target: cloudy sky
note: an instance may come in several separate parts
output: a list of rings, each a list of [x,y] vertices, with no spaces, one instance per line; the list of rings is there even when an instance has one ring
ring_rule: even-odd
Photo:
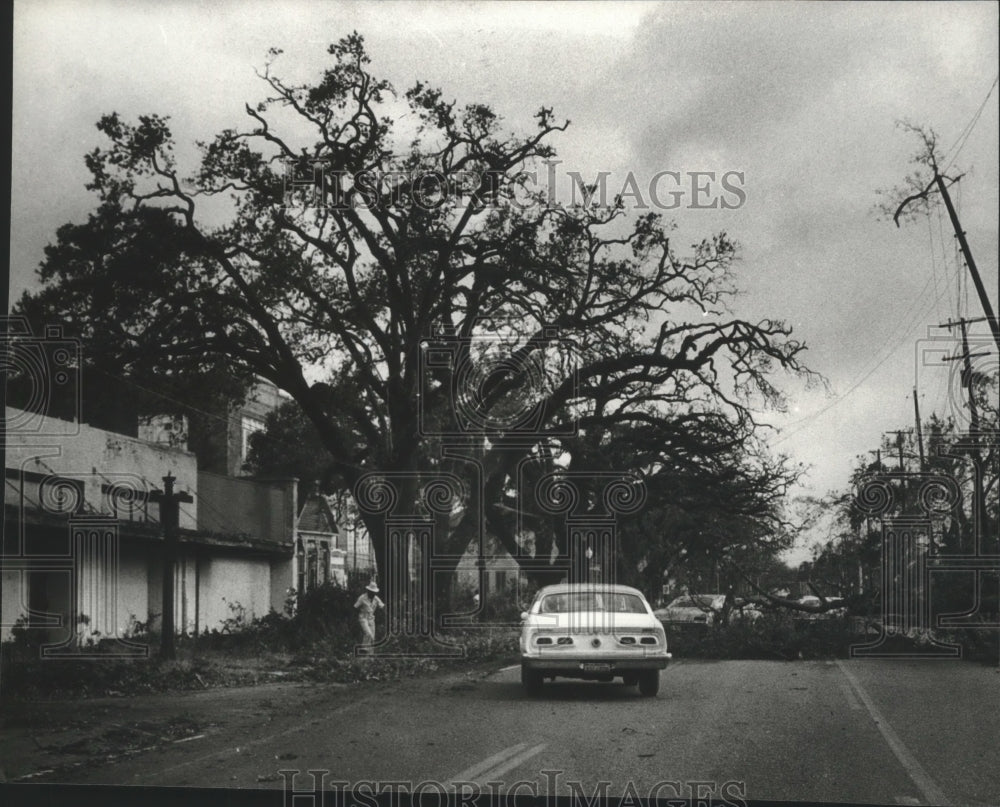
[[[255,75],[271,45],[284,49],[278,72],[309,77],[323,68],[326,45],[354,29],[365,35],[375,70],[401,90],[424,78],[461,102],[489,102],[512,129],[527,127],[533,110],[548,105],[573,125],[553,140],[564,168],[589,177],[608,170],[611,190],[631,173],[643,183],[660,171],[743,171],[746,203],[734,210],[673,210],[681,243],[692,243],[722,228],[742,244],[740,315],[786,319],[809,347],[807,362],[830,381],[830,394],[788,380],[789,411],[765,417],[780,429],[772,445],[813,468],[803,492],[818,494],[844,485],[855,456],[877,446],[885,430],[913,426],[912,387],[917,383],[923,414],[950,412],[948,370],[921,365],[922,346],[943,339],[935,326],[958,313],[978,318],[983,312],[956,256],[949,224],[937,213],[899,229],[872,213],[876,190],[901,183],[919,143],[893,125],[904,118],[935,129],[957,168],[969,171],[954,194],[974,256],[997,309],[998,199],[998,6],[993,3],[519,3],[59,2],[32,0],[15,8],[11,299],[30,287],[44,247],[62,222],[82,219],[93,205],[81,156],[101,142],[93,124],[103,112],[168,114],[179,145],[207,138],[223,127],[245,126],[244,102],[263,98],[264,88]]]

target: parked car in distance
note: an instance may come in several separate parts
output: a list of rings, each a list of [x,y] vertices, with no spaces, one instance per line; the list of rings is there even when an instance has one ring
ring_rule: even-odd
[[[812,619],[829,619],[846,615],[846,607],[844,597],[826,597],[827,611],[808,612],[797,611],[793,613],[799,618]],[[815,595],[805,595],[797,600],[798,603],[813,608],[819,609],[823,604],[821,598]]]
[[[735,597],[733,608],[729,616],[729,622],[744,620],[754,621],[762,616],[764,612],[758,604],[741,597]]]
[[[716,621],[716,615],[721,614],[725,600],[725,594],[687,594],[676,598],[665,607],[654,612],[658,620],[667,628],[678,630],[690,630],[703,629],[713,626]]]
[[[542,588],[537,594],[529,610],[523,613],[520,642],[522,683],[528,694],[538,694],[546,678],[564,677],[609,682],[620,676],[626,685],[638,685],[641,695],[652,697],[658,693],[660,671],[666,667],[670,658],[664,629],[641,592],[629,586],[603,584],[560,584]]]

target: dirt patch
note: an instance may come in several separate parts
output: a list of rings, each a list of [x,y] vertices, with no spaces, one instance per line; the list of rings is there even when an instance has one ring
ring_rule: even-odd
[[[200,747],[208,741],[226,741],[263,724],[270,724],[277,716],[298,717],[320,699],[327,703],[346,687],[318,688],[295,684],[274,684],[248,688],[229,688],[195,692],[143,695],[127,698],[93,698],[85,700],[49,700],[12,702],[5,707],[0,740],[0,756],[3,760],[6,781],[67,781],[79,778],[86,771],[124,759],[172,747]]]

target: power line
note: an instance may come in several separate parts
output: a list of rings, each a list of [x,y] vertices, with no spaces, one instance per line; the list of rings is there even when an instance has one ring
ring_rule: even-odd
[[[984,100],[970,121],[962,131],[950,149],[945,153],[944,157],[947,157],[950,152],[957,147],[957,149],[942,171],[947,171],[949,167],[953,164],[970,136],[994,90],[1000,80],[1000,74],[994,80]]]
[[[926,317],[937,304],[939,298],[932,300],[931,304],[912,320],[910,326],[899,339],[875,365],[850,386],[848,390],[817,412],[792,423],[789,427],[801,424],[801,427],[782,435],[773,441],[774,445],[780,444],[801,431],[818,418],[842,402],[893,356],[900,345],[913,333],[914,329],[926,321]],[[923,289],[910,308],[915,308],[926,294],[930,286],[932,278],[928,278]]]
[[[940,272],[942,276],[942,286],[949,299],[945,310],[950,310],[951,302],[948,260],[943,241],[943,225],[939,207],[937,213],[939,233],[942,239],[941,243],[942,259],[940,263]],[[936,257],[937,246],[935,242],[933,221],[931,216],[927,216],[928,229],[932,268],[934,275],[934,284],[935,294],[938,300],[944,295],[938,288],[938,276],[939,266]],[[930,409],[932,413],[939,410],[939,402],[943,406],[947,399],[947,377],[939,373],[936,388],[930,398]],[[935,311],[940,321],[940,310],[936,304]],[[927,394],[922,394],[921,398],[926,398]]]
[[[929,248],[931,259],[931,264],[935,298],[939,299],[940,293],[938,289],[938,267],[935,254],[935,249],[932,223],[930,217],[927,217],[929,241]],[[940,320],[940,311],[936,310],[935,312]]]

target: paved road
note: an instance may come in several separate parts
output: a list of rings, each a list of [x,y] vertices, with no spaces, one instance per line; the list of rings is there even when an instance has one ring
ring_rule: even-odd
[[[712,794],[730,799],[865,802],[888,804],[1000,804],[1000,669],[953,661],[857,660],[838,662],[684,661],[662,672],[660,696],[648,700],[622,685],[561,681],[546,686],[543,696],[529,700],[522,694],[516,669],[472,676],[456,674],[386,685],[354,687],[281,686],[96,703],[106,721],[121,726],[148,725],[153,716],[197,725],[197,734],[162,741],[154,751],[97,762],[93,756],[33,780],[93,783],[282,788],[285,776],[279,770],[327,770],[325,785],[342,781],[365,790],[387,785],[409,789],[426,780],[447,784],[448,792],[472,792],[459,782],[474,782],[484,791],[571,795],[698,796]],[[12,779],[39,762],[13,756],[6,767]],[[311,777],[304,773],[294,780],[299,790],[312,787]],[[8,743],[29,745],[5,729]]]

